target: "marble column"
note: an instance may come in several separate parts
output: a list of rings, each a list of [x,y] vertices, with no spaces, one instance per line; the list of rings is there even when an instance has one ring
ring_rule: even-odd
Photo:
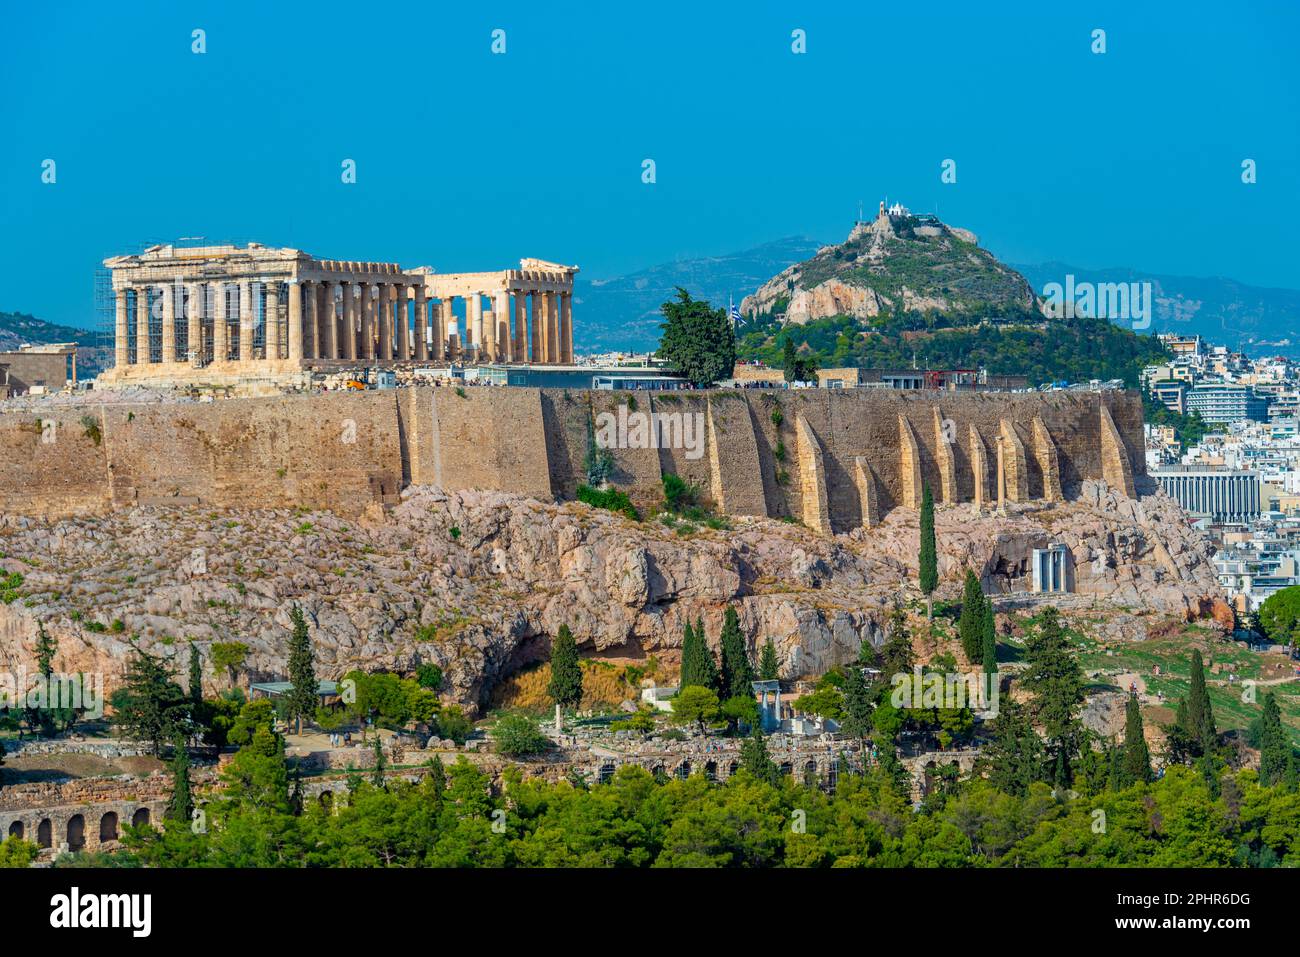
[[[559,294],[560,322],[560,330],[559,334],[560,342],[560,361],[565,364],[573,364],[573,344],[571,306],[572,294],[565,292]]]
[[[239,281],[239,361],[243,363],[251,361],[253,357],[253,347],[255,328],[255,317],[253,299],[252,283],[248,280]]]
[[[343,284],[343,321],[342,325],[343,337],[343,347],[342,358],[351,361],[356,361],[358,357],[357,345],[358,341],[357,327],[358,323],[358,311],[357,292],[359,287],[354,286],[353,281],[349,280]]]
[[[363,287],[362,319],[361,356],[367,361],[373,362],[376,357],[375,327],[378,310],[378,302],[379,288],[377,284],[372,283]]]
[[[444,295],[432,309],[431,359],[442,360],[446,357],[446,344],[447,330],[450,324],[450,298]]]
[[[202,339],[202,324],[205,290],[204,284],[198,283],[190,283],[189,288],[187,319],[187,359],[193,366],[201,363],[203,350]]]
[[[541,362],[542,324],[542,301],[540,293],[534,291],[527,294],[531,300],[531,328],[529,357],[531,362],[536,363]]]
[[[527,347],[528,340],[527,331],[527,305],[526,294],[517,291],[514,296],[514,338],[512,354],[514,362],[526,362],[528,358]]]
[[[279,292],[280,282],[264,282],[264,358],[270,360],[277,360],[281,358],[280,343],[281,320],[279,305]]]
[[[301,305],[298,325],[300,350],[299,358],[306,360],[318,358],[318,282],[306,282],[299,280],[294,288],[298,289]],[[294,329],[293,308],[295,292],[291,289],[290,302],[289,357],[294,359]]]
[[[415,298],[414,315],[414,356],[417,361],[427,361],[428,357],[427,330],[428,314],[428,304],[424,286],[422,282],[415,287],[414,294]]]
[[[128,293],[125,288],[117,288],[115,292],[115,367],[120,369],[129,364],[129,339]]]
[[[396,358],[401,361],[409,361],[411,357],[411,331],[410,310],[408,302],[407,286],[403,284],[395,287],[396,301],[395,319],[396,349]]]
[[[553,364],[557,364],[562,361],[561,352],[560,318],[557,300],[558,296],[555,291],[546,292],[546,307],[548,323],[548,361]]]
[[[444,313],[446,336],[446,354],[448,359],[454,361],[460,357],[460,348],[461,344],[457,317],[454,312],[454,296],[449,296],[444,299]]]
[[[150,323],[149,286],[147,284],[136,287],[136,364],[147,364],[151,362],[150,339],[149,331]]]
[[[171,283],[166,283],[160,287],[162,291],[161,362],[166,363],[174,363],[176,350],[175,329],[176,317],[175,310],[176,286]]]
[[[498,290],[495,294],[494,312],[496,323],[494,328],[496,345],[496,354],[499,361],[508,362],[512,360],[512,339],[510,328],[512,313],[509,292],[505,290]]]
[[[217,283],[216,292],[215,311],[213,327],[213,362],[226,362],[229,355],[229,331],[227,301],[228,283]]]
[[[304,357],[303,298],[303,286],[300,280],[291,279],[288,286],[288,302],[287,319],[288,323],[287,338],[287,358],[293,362],[301,362]]]
[[[378,358],[391,363],[394,357],[394,329],[392,296],[394,292],[393,286],[379,283],[377,301],[378,345]]]
[[[323,335],[323,358],[334,360],[340,359],[338,335],[338,320],[335,294],[337,282],[322,282],[321,320]]]
[[[477,357],[484,356],[484,331],[482,301],[482,293],[476,292],[469,297],[466,319],[466,342],[467,352],[471,339]]]

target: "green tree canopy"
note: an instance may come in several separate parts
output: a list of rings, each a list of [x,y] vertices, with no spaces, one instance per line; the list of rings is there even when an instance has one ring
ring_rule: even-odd
[[[677,300],[662,303],[661,310],[665,318],[658,354],[675,374],[683,377],[698,387],[705,387],[732,376],[735,363],[735,340],[732,325],[725,309],[713,309],[707,301],[693,299],[685,289],[677,287]]]
[[[575,708],[581,703],[583,692],[583,680],[576,642],[567,623],[563,623],[560,627],[552,645],[551,658],[551,672],[547,690],[554,703],[564,708]]]

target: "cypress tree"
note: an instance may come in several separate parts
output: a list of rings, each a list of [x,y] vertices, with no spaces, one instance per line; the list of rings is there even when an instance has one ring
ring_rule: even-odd
[[[562,707],[575,708],[580,704],[583,692],[583,679],[575,640],[567,623],[561,625],[552,646],[551,657],[551,675],[547,690],[554,703]]]
[[[1121,780],[1124,786],[1136,783],[1149,783],[1153,776],[1150,761],[1149,749],[1145,740],[1143,723],[1136,691],[1130,693],[1126,706],[1125,737],[1121,762],[1122,769]]]
[[[761,654],[759,668],[759,677],[763,680],[777,680],[779,676],[779,664],[773,642],[769,637],[765,643]]]
[[[853,664],[846,668],[842,691],[844,700],[843,707],[843,717],[840,723],[841,733],[851,738],[865,739],[873,728],[872,719],[873,707],[868,687],[860,665]]]
[[[983,618],[981,624],[981,656],[984,670],[987,674],[996,675],[998,671],[996,632],[994,612],[992,602],[984,598]]]
[[[1049,605],[1043,610],[1038,627],[1029,637],[1026,646],[1027,667],[1022,674],[1023,684],[1036,695],[1036,709],[1047,736],[1049,761],[1053,769],[1053,782],[1060,787],[1068,787],[1072,779],[1071,763],[1078,750],[1083,732],[1077,713],[1085,698],[1083,676],[1060,621],[1057,609]]]
[[[1200,747],[1202,752],[1212,750],[1216,736],[1216,731],[1212,708],[1205,680],[1203,660],[1200,651],[1194,649],[1191,654],[1190,685],[1187,700],[1187,722],[1186,729]]]
[[[189,693],[191,704],[197,708],[202,704],[202,671],[200,654],[193,640],[189,640]]]
[[[780,785],[780,770],[770,758],[761,729],[755,724],[750,735],[742,744],[740,750],[741,766],[758,780],[768,783],[775,787]]]
[[[1280,711],[1273,691],[1264,696],[1260,745],[1260,783],[1265,786],[1270,786],[1284,781],[1291,761],[1291,748],[1281,721]]]
[[[750,683],[754,680],[754,674],[739,625],[737,612],[733,606],[727,605],[720,640],[722,668],[723,698],[752,697],[753,693]]]
[[[170,766],[173,782],[173,791],[165,812],[165,818],[170,821],[188,824],[192,816],[193,810],[192,790],[190,776],[191,763],[183,737],[178,735],[175,740],[173,757]]]
[[[58,647],[57,643],[47,632],[43,623],[38,621],[38,634],[36,648],[36,659],[39,673],[48,679],[53,674],[53,662]]]
[[[982,634],[985,601],[979,581],[971,570],[967,569],[965,575],[962,604],[958,625],[958,632],[965,657],[970,664],[981,661],[983,647]]]
[[[681,649],[681,660],[679,686],[679,690],[694,685],[699,685],[703,683],[697,671],[699,657],[696,647],[697,641],[692,623],[688,620],[684,625]]]
[[[938,586],[937,559],[934,525],[934,503],[928,483],[923,483],[920,519],[919,586],[926,599],[927,605],[927,616],[932,618],[933,612],[932,594]]]
[[[297,719],[297,732],[301,735],[303,716],[314,716],[318,703],[319,684],[314,671],[314,656],[306,622],[300,606],[295,605],[290,614],[293,629],[290,641],[288,666],[291,688],[287,698],[287,717]]]
[[[372,771],[371,782],[375,788],[380,789],[384,788],[385,771],[388,764],[382,746],[382,739],[377,732],[373,744],[374,756],[374,766]]]
[[[702,618],[697,618],[695,626],[697,663],[696,667],[701,679],[701,685],[715,692],[719,690],[720,678],[717,663],[709,646],[706,637]]]

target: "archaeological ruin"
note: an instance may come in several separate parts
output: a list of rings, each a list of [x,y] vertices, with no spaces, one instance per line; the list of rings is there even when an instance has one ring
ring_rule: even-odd
[[[553,389],[414,386],[391,390],[200,402],[110,403],[0,415],[0,509],[20,514],[57,516],[139,505],[330,508],[346,515],[397,501],[403,489],[415,485],[514,492],[547,501],[572,500],[588,476],[594,419],[632,406],[652,417],[657,441],[608,449],[608,480],[643,505],[662,500],[662,476],[675,473],[697,488],[701,499],[723,515],[789,518],[825,535],[874,526],[893,508],[918,509],[925,484],[939,504],[967,503],[989,512],[1012,503],[1065,500],[1086,480],[1098,480],[1130,498],[1143,469],[1141,400],[1133,392],[912,394],[883,390],[725,390],[656,394]]]
[[[128,383],[150,385],[229,384],[250,380],[299,382],[306,370],[401,364],[437,364],[464,359],[492,363],[564,364],[573,362],[572,282],[579,267],[522,258],[519,268],[493,272],[443,274],[425,266],[405,270],[396,263],[318,259],[302,251],[250,243],[244,247],[232,245],[185,247],[159,244],[139,254],[107,258],[114,300],[114,367],[100,376],[103,385]],[[460,316],[453,310],[457,299],[462,301]]]

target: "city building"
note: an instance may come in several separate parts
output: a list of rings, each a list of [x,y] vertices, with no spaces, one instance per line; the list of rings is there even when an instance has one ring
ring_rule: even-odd
[[[1251,387],[1226,383],[1201,382],[1188,392],[1186,401],[1187,412],[1197,412],[1206,423],[1223,424],[1244,421],[1268,421],[1268,401],[1257,394]]]
[[[1151,473],[1165,491],[1192,514],[1208,516],[1215,523],[1246,523],[1260,515],[1260,481],[1258,472],[1189,465],[1175,465],[1159,469]]]

